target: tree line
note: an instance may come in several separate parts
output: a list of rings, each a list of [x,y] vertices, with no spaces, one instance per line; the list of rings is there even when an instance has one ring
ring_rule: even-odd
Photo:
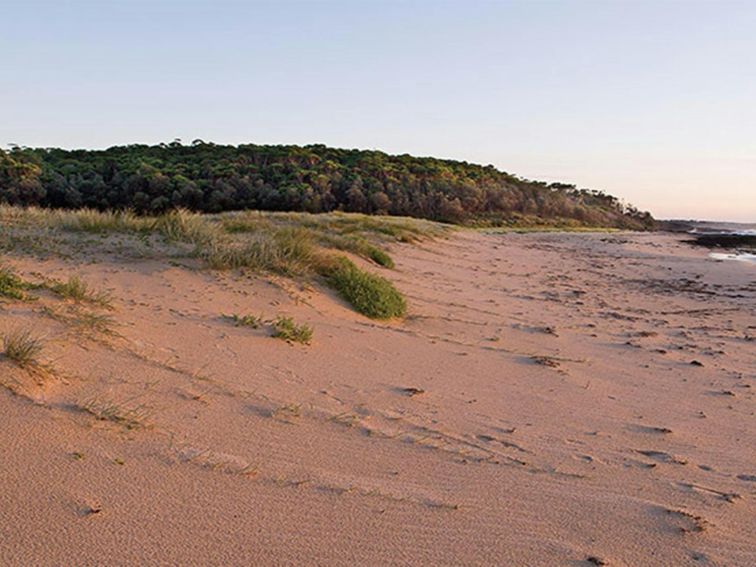
[[[574,185],[526,180],[492,167],[457,161],[406,155],[391,155],[378,151],[330,148],[323,145],[222,145],[196,140],[188,146],[177,140],[169,144],[116,146],[103,150],[72,150],[12,146],[8,151],[0,150],[0,201],[14,205],[60,208],[130,209],[143,214],[156,214],[180,207],[200,212],[217,212],[242,209],[319,212],[341,211],[409,216],[448,222],[499,224],[525,218],[551,222],[571,221],[577,224],[642,229],[654,226],[650,213],[642,212],[601,191],[578,189]]]

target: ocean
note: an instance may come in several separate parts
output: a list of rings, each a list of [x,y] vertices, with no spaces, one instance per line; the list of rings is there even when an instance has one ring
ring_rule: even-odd
[[[719,249],[708,254],[713,260],[730,260],[744,262],[756,265],[756,224],[734,223],[697,222],[686,232],[694,237],[694,244]]]

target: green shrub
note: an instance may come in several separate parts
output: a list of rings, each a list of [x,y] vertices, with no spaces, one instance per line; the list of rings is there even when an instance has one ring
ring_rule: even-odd
[[[312,338],[313,330],[308,324],[296,324],[292,318],[279,316],[273,323],[274,332],[272,336],[276,338],[280,338],[284,340],[305,344],[309,344]]]
[[[378,319],[385,319],[402,316],[406,311],[406,303],[404,298],[391,282],[382,277],[371,274],[362,270],[347,258],[340,257],[324,268],[323,273],[329,285],[333,288],[359,312],[371,318]]]

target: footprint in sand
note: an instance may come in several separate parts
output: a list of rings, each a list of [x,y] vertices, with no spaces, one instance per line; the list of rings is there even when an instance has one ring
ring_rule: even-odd
[[[685,482],[676,482],[677,486],[683,490],[697,493],[710,495],[727,502],[731,504],[742,497],[737,493],[720,491],[720,490],[709,488],[701,485]]]
[[[683,534],[693,534],[703,532],[712,526],[709,522],[699,515],[680,509],[673,509],[662,507],[654,507],[652,514],[662,519],[666,527],[675,532]]]

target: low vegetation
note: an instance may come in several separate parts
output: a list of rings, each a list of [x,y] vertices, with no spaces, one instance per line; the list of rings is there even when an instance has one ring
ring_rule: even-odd
[[[384,278],[364,271],[347,258],[336,258],[323,272],[326,279],[333,288],[359,312],[371,318],[384,319],[403,316],[406,311],[406,303],[404,298],[391,282]]]
[[[134,236],[142,243],[163,239],[166,246],[178,246],[177,253],[193,256],[213,269],[247,269],[312,280],[318,278],[337,290],[348,301],[358,301],[354,305],[358,311],[370,317],[385,318],[402,315],[405,304],[399,293],[386,279],[364,271],[338,252],[345,252],[366,259],[380,268],[393,269],[394,263],[386,248],[390,243],[409,242],[445,235],[450,230],[449,226],[418,219],[371,216],[336,212],[329,214],[242,212],[217,215],[202,215],[183,209],[175,210],[156,217],[139,217],[127,212],[102,212],[91,210],[69,211],[22,208],[0,205],[0,220],[18,234],[30,238],[33,231],[46,230],[117,236],[122,239]],[[46,286],[64,299],[110,307],[111,298],[107,293],[94,290],[78,276],[73,276],[66,281],[50,283]],[[10,279],[9,273],[0,277],[0,290],[20,296],[19,281]],[[85,243],[76,240],[71,246],[80,254]],[[127,246],[121,239],[118,246]],[[100,246],[99,238],[94,244]]]
[[[31,331],[27,330],[18,329],[10,332],[3,335],[3,354],[5,358],[12,361],[22,368],[30,369],[39,365],[38,358],[44,347],[44,343],[43,339],[34,336]]]
[[[70,277],[64,282],[53,282],[49,284],[49,288],[54,292],[63,298],[78,302],[88,302],[103,307],[111,307],[111,297],[107,292],[94,290],[83,280],[78,276],[75,275]]]
[[[113,328],[115,324],[114,318],[109,315],[90,311],[82,309],[77,306],[62,309],[49,306],[44,306],[41,312],[49,317],[73,329],[78,333],[86,335],[91,337],[99,335],[115,335]]]
[[[80,410],[93,416],[98,420],[103,421],[108,421],[125,427],[128,429],[135,429],[145,427],[146,422],[150,415],[150,409],[143,405],[129,405],[125,403],[118,403],[110,400],[98,398],[92,398],[79,405]]]
[[[287,341],[308,344],[311,342],[313,334],[313,328],[306,324],[298,324],[290,317],[279,316],[272,324],[273,328],[273,337],[282,339]]]
[[[223,317],[230,320],[235,326],[240,327],[247,327],[255,329],[260,328],[264,323],[264,319],[260,316],[231,314],[233,315],[224,315]]]
[[[27,301],[33,298],[28,294],[28,290],[33,289],[33,285],[25,281],[17,275],[9,268],[0,266],[0,297],[20,301]]]

